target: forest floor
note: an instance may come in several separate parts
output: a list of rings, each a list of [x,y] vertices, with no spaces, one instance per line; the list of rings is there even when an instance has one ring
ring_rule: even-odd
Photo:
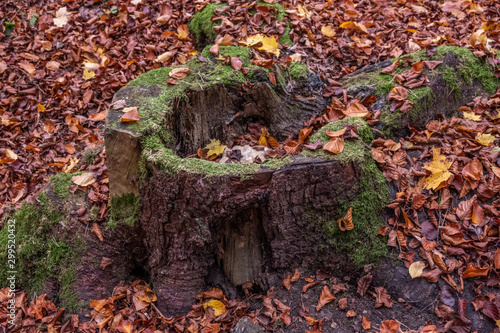
[[[499,332],[500,318],[498,288],[500,284],[499,215],[500,203],[496,195],[500,190],[499,123],[500,96],[498,92],[488,98],[479,97],[460,109],[460,117],[429,122],[425,129],[412,128],[412,135],[399,142],[377,138],[372,144],[372,154],[389,181],[398,181],[402,174],[412,178],[411,184],[398,184],[398,195],[388,207],[394,211],[394,216],[380,233],[388,236],[391,257],[377,268],[365,267],[365,275],[357,277],[290,270],[289,276],[269,276],[270,290],[264,295],[249,295],[245,300],[227,300],[218,289],[202,293],[190,313],[178,318],[165,318],[153,304],[154,294],[142,281],[130,282],[116,288],[114,295],[91,303],[90,322],[66,313],[42,296],[31,300],[23,291],[16,294],[18,331],[91,332],[99,330],[126,332],[184,331],[195,332],[229,331],[244,314],[271,331],[351,332],[447,332]],[[152,69],[183,64],[200,53],[204,46],[186,26],[206,4],[223,1],[184,0],[70,1],[17,0],[1,2],[0,11],[0,218],[9,204],[17,207],[37,194],[52,175],[60,172],[99,171],[98,180],[87,188],[89,199],[99,210],[98,222],[107,221],[109,192],[103,153],[104,122],[114,93],[132,79]],[[369,65],[421,50],[431,53],[441,44],[468,47],[493,66],[499,65],[495,50],[500,49],[500,10],[495,1],[328,0],[294,1],[261,1],[231,0],[220,15],[215,38],[222,45],[236,45],[247,37],[262,34],[276,39],[278,45],[271,50],[255,50],[254,64],[302,62],[334,88],[342,76]],[[0,290],[0,327],[8,331],[8,291],[7,287]],[[453,173],[456,177],[446,184],[432,182],[432,174]],[[385,270],[391,275],[371,281],[372,270]],[[440,154],[455,163],[449,165]],[[459,226],[451,229],[445,221]]]

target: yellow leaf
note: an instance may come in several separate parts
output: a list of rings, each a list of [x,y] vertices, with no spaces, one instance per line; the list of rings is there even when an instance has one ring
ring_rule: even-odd
[[[280,53],[280,50],[276,47],[278,47],[278,43],[274,37],[268,37],[264,36],[262,39],[262,46],[257,49],[268,52],[273,54],[279,57]]]
[[[440,150],[433,147],[433,161],[430,162],[430,164],[422,167],[432,172],[431,176],[427,177],[424,182],[427,189],[435,189],[443,182],[448,180],[452,174],[452,173],[448,171],[453,162],[451,161],[447,161],[445,156],[440,155]]]
[[[409,268],[409,273],[412,278],[417,278],[421,276],[424,268],[425,268],[426,264],[422,261],[416,261],[411,264]]]
[[[474,121],[481,121],[481,116],[479,115],[477,115],[473,112],[463,112],[463,118],[466,119],[470,119]]]
[[[84,69],[83,73],[83,77],[88,80],[94,77],[95,76],[95,72],[91,71],[89,71],[86,69]]]
[[[475,141],[481,144],[481,145],[488,146],[492,144],[495,141],[496,137],[490,134],[477,134],[476,138],[475,136]]]
[[[70,163],[64,171],[64,173],[68,173],[70,171],[78,164],[79,160],[80,159],[74,158],[70,158]]]
[[[46,109],[43,105],[39,103],[37,106],[37,111],[40,113],[44,112]]]
[[[204,308],[207,308],[208,306],[212,307],[214,311],[214,315],[217,317],[223,314],[227,311],[224,305],[221,301],[217,300],[212,300],[203,304]]]
[[[210,150],[207,152],[207,156],[215,155],[218,156],[223,154],[225,148],[228,148],[224,145],[221,145],[220,141],[219,140],[211,139],[211,142],[204,148]]]
[[[335,31],[333,27],[331,26],[323,26],[321,29],[321,33],[326,36],[329,37],[333,37],[335,35]]]
[[[91,172],[86,172],[82,174],[77,176],[73,176],[71,179],[75,184],[85,187],[92,184],[96,181],[94,174]]]
[[[298,6],[298,10],[299,16],[304,17],[308,19],[311,18],[311,14],[312,15],[307,9],[307,8],[299,4]]]

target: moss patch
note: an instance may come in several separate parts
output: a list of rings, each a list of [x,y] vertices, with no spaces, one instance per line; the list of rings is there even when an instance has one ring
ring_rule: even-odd
[[[36,203],[24,203],[20,208],[5,219],[15,220],[16,260],[17,279],[18,287],[22,288],[32,295],[40,290],[46,281],[56,279],[61,286],[58,298],[62,305],[71,311],[76,310],[79,306],[73,284],[74,280],[68,279],[69,274],[76,275],[75,268],[80,258],[83,244],[68,243],[64,237],[60,238],[54,237],[54,230],[64,217],[63,213],[52,205],[46,193],[42,192],[38,197]],[[0,232],[0,259],[7,263],[8,228],[3,228]],[[6,282],[7,272],[7,265],[2,265],[0,269],[0,279]]]
[[[325,152],[321,149],[314,151],[304,151],[302,155],[313,157],[324,157],[346,163],[353,161],[362,161],[365,159],[366,149],[366,143],[370,143],[373,139],[372,130],[363,119],[355,117],[347,117],[343,119],[335,122],[329,123],[320,129],[310,138],[310,142],[320,141],[325,145],[330,139],[330,137],[326,135],[325,130],[337,131],[343,128],[347,124],[354,124],[357,128],[357,133],[360,139],[346,139],[344,142],[344,150],[339,154],[332,154]]]
[[[458,86],[458,81],[457,76],[454,69],[449,66],[445,64],[442,65],[441,74],[443,79],[448,89],[452,92],[454,92],[455,99],[459,98],[461,94],[461,89],[459,85]]]
[[[222,4],[209,4],[205,6],[203,10],[194,15],[192,20],[189,22],[188,27],[190,31],[194,36],[197,43],[212,43],[215,39],[218,33],[213,29],[214,23],[211,18],[214,16],[214,10],[221,8],[228,5],[224,3]],[[215,22],[215,25],[219,25],[221,22]]]
[[[119,225],[123,225],[131,227],[134,227],[139,220],[140,200],[138,196],[133,193],[129,193],[121,196],[116,196],[111,199],[110,204],[110,215],[108,223],[108,227],[113,229]]]
[[[305,80],[310,73],[308,67],[304,64],[300,62],[292,62],[289,66],[289,70],[290,76],[294,79],[298,81]]]
[[[77,176],[82,174],[84,172],[69,173],[65,173],[61,172],[57,174],[50,177],[50,181],[51,181],[53,185],[53,189],[54,193],[62,199],[67,199],[70,195],[69,186],[74,184],[71,180],[72,177]]]
[[[350,207],[352,207],[354,229],[349,231],[341,231],[336,221],[325,221],[324,228],[329,244],[336,252],[343,253],[347,253],[354,264],[361,267],[370,263],[377,263],[379,260],[387,255],[387,248],[385,239],[376,235],[377,231],[385,224],[383,217],[383,211],[386,205],[389,201],[389,193],[386,180],[381,171],[379,169],[368,151],[364,157],[361,175],[359,182],[361,190],[360,194],[351,202],[341,202],[339,210],[337,212],[339,220],[345,215]]]
[[[494,75],[494,67],[480,58],[475,56],[470,49],[459,47],[442,45],[436,48],[436,52],[433,56],[428,56],[425,49],[415,53],[401,56],[400,58],[410,56],[414,61],[427,60],[442,60],[446,54],[450,52],[457,56],[460,63],[458,69],[458,73],[465,82],[469,84],[476,80],[480,82],[484,90],[490,94],[493,94],[500,85],[500,78],[496,78]]]

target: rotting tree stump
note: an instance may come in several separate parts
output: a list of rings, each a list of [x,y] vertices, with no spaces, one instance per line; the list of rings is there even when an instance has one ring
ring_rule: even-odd
[[[223,164],[183,157],[208,143],[209,139],[218,139],[230,146],[234,137],[246,133],[248,122],[258,122],[268,127],[271,134],[281,140],[301,129],[304,121],[320,113],[330,101],[322,97],[323,86],[320,79],[296,63],[287,70],[274,68],[278,85],[270,84],[268,70],[250,65],[248,48],[221,47],[221,52],[242,58],[244,66],[252,70],[245,75],[215,61],[205,49],[206,62],[190,61],[191,74],[172,87],[166,83],[170,69],[164,68],[145,73],[117,93],[113,102],[123,101],[112,107],[108,115],[105,140],[111,195],[112,218],[117,224],[116,228],[101,226],[105,237],[102,243],[72,212],[91,207],[81,192],[60,194],[51,181],[36,202],[27,203],[23,209],[5,215],[6,219],[13,217],[26,226],[26,235],[18,235],[18,257],[26,264],[19,274],[19,287],[43,293],[63,305],[83,303],[107,297],[119,281],[135,277],[150,278],[158,295],[159,307],[164,314],[179,314],[189,309],[196,294],[209,286],[222,287],[228,297],[235,297],[239,286],[253,280],[262,288],[266,288],[266,273],[293,269],[301,266],[340,270],[346,275],[361,264],[375,261],[384,255],[385,239],[374,236],[382,223],[389,188],[367,149],[373,132],[361,118],[347,118],[327,125],[315,134],[311,141],[328,141],[323,129],[339,130],[347,123],[355,125],[361,140],[347,140],[344,153],[337,155],[309,151],[292,158],[269,160],[262,164]],[[378,127],[394,138],[404,135],[408,124],[421,126],[440,113],[450,115],[473,98],[486,93],[498,83],[483,61],[464,49],[440,46],[430,60],[443,60],[448,65],[446,85],[439,65],[433,72],[424,71],[430,82],[429,88],[415,88],[414,107],[420,105],[414,112],[403,113],[388,110],[387,94],[396,83],[379,72],[390,62],[372,66],[346,77],[343,82],[349,94],[361,98],[377,94],[377,102],[372,107],[382,111]],[[133,125],[119,122],[123,106],[140,108],[141,120]],[[339,231],[336,220],[344,216],[349,207],[353,207],[354,230],[346,232]],[[98,268],[103,256],[114,262],[105,269]],[[51,259],[50,275],[39,276]],[[62,188],[70,186],[69,175],[56,175],[65,180]],[[44,244],[30,251],[26,244]],[[7,244],[0,244],[4,256]],[[137,212],[134,207],[139,200],[141,205]],[[0,276],[6,276],[5,264]]]
[[[275,68],[278,83],[275,87],[268,80],[268,74],[254,67],[247,77],[233,79],[241,72],[223,72],[213,64],[197,65],[191,62],[192,72],[180,88],[165,85],[170,69],[159,69],[145,74],[115,94],[114,104],[129,107],[138,106],[142,119],[134,125],[120,123],[121,108],[110,110],[107,121],[106,142],[111,193],[117,203],[127,193],[139,194],[141,202],[140,222],[149,259],[146,267],[159,298],[159,308],[170,314],[180,314],[189,309],[196,294],[204,289],[207,284],[217,284],[231,296],[231,286],[240,286],[246,282],[255,281],[265,289],[265,273],[299,266],[341,269],[345,272],[356,268],[351,262],[366,263],[384,254],[385,242],[374,235],[383,223],[384,208],[388,198],[388,187],[366,148],[373,134],[362,119],[350,117],[325,127],[338,130],[348,123],[354,124],[366,142],[360,139],[347,143],[344,153],[334,156],[322,152],[307,152],[295,157],[258,164],[223,164],[183,157],[208,143],[210,139],[218,139],[230,146],[232,138],[246,133],[249,122],[257,122],[269,128],[270,134],[282,140],[292,133],[298,133],[304,121],[315,115],[320,115],[327,102],[322,96],[318,78],[311,74],[303,75],[301,80],[291,77],[285,69]],[[428,74],[430,85],[415,92],[414,111],[407,114],[388,110],[387,96],[394,83],[381,76],[380,72],[390,61],[351,75],[345,79],[344,84],[349,93],[362,98],[378,94],[383,129],[393,129],[392,135],[402,135],[409,124],[423,125],[439,113],[450,114],[489,87],[489,77],[477,77],[460,66],[486,64],[467,50],[456,48],[438,48],[434,61],[440,57],[444,64]],[[343,217],[349,207],[354,207],[355,229],[346,233],[341,233],[335,221]],[[313,139],[327,142],[323,127]],[[209,77],[213,72],[222,72],[221,76],[214,80]],[[227,48],[221,52],[240,52],[241,48]],[[206,77],[201,83],[196,76]],[[421,53],[413,57],[426,57]]]

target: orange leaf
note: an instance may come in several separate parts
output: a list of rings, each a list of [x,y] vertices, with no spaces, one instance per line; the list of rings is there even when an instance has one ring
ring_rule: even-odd
[[[304,144],[311,132],[313,128],[314,127],[307,127],[309,128],[304,128],[300,130],[299,135],[298,142],[302,144]]]
[[[423,61],[420,61],[413,64],[411,69],[411,73],[421,73],[423,69]]]
[[[363,314],[362,319],[362,326],[364,330],[367,330],[371,328],[371,323]]]
[[[327,304],[331,302],[337,298],[332,294],[327,286],[324,286],[321,293],[318,303],[316,307],[316,311],[318,311],[322,308]]]
[[[127,112],[122,116],[120,121],[123,122],[132,122],[140,120],[140,117],[137,108],[135,108],[132,110]]]
[[[400,327],[400,326],[399,322],[392,320],[386,320],[380,325],[379,330],[380,328],[380,333],[397,333]]]
[[[340,137],[346,132],[347,128],[345,126],[344,128],[338,131],[332,131],[328,129],[325,130],[325,134],[332,138],[336,138]]]
[[[362,118],[368,115],[369,113],[367,108],[363,105],[358,102],[355,102],[346,110],[341,111],[347,116],[358,117]]]
[[[347,212],[345,216],[341,219],[337,220],[337,222],[341,231],[350,230],[352,230],[354,227],[352,219],[352,213],[353,207],[350,207]],[[342,222],[345,225],[343,226],[342,227]]]
[[[175,79],[182,79],[186,77],[189,73],[190,68],[188,67],[178,67],[180,68],[176,68],[172,69],[169,73],[169,76]]]
[[[486,266],[480,268],[472,264],[470,264],[467,268],[463,274],[463,278],[469,278],[479,276],[487,276],[488,274],[489,268],[490,267]]]
[[[332,138],[328,143],[324,145],[323,149],[334,154],[338,154],[342,152],[344,148],[344,139],[342,138],[336,137],[338,138]]]
[[[103,242],[103,236],[100,228],[97,223],[93,223],[92,232],[93,233],[98,237],[101,242]]]

